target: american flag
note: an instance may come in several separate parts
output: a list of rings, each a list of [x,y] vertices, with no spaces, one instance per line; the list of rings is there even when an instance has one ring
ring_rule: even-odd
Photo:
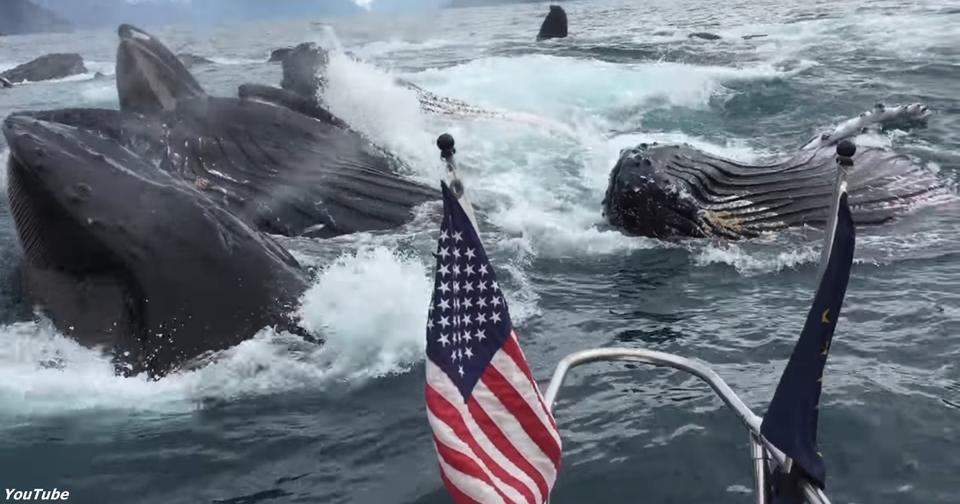
[[[457,503],[546,503],[556,478],[561,459],[561,442],[555,422],[532,375],[521,348],[493,268],[488,259],[472,222],[456,197],[445,183],[441,183],[444,211],[437,251],[435,286],[427,322],[426,399],[428,417],[433,433],[443,482]]]

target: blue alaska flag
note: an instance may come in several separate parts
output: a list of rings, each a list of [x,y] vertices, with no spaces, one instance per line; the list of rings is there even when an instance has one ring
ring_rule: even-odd
[[[818,448],[817,431],[823,372],[848,283],[855,246],[855,231],[846,193],[842,193],[838,209],[836,233],[825,272],[821,279],[801,334],[782,376],[762,423],[761,432],[766,439],[792,459],[793,465],[790,475],[781,475],[795,482],[797,477],[804,476],[821,489],[825,487],[826,469]],[[800,502],[795,488],[786,488],[775,483],[774,503]]]

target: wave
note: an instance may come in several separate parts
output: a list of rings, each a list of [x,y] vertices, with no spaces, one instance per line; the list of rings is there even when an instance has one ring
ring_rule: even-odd
[[[263,64],[267,62],[266,58],[262,59],[244,58],[230,57],[214,56],[209,58],[210,60],[219,65],[226,65],[230,66],[235,65],[246,65]]]
[[[764,249],[752,250],[747,250],[745,245],[730,243],[711,243],[697,250],[691,250],[693,263],[699,266],[707,266],[719,264],[731,266],[740,274],[744,276],[751,276],[761,274],[778,273],[786,269],[793,269],[806,264],[818,264],[820,257],[820,246],[811,244],[802,245],[783,250],[783,243],[777,243]]]
[[[532,123],[503,121],[486,122],[454,121],[421,113],[415,92],[398,85],[390,72],[336,53],[332,54],[324,98],[333,111],[376,142],[399,154],[413,166],[416,178],[435,185],[443,174],[434,143],[437,134],[449,131],[458,141],[458,162],[475,204],[504,239],[519,239],[534,256],[557,257],[601,255],[671,246],[657,240],[625,236],[617,230],[605,229],[600,207],[609,174],[622,149],[644,142],[688,143],[714,153],[747,162],[773,155],[736,141],[720,144],[677,131],[609,135],[610,121],[605,115],[625,105],[656,108],[666,100],[696,108],[708,105],[710,95],[722,88],[724,81],[784,78],[802,69],[782,70],[766,64],[745,68],[710,67],[668,63],[625,65],[540,55],[511,58],[485,58],[461,65],[402,75],[432,92],[503,110],[519,108],[538,116],[564,118],[571,126],[571,135],[558,136]]]
[[[57,332],[49,321],[20,322],[0,327],[0,402],[6,406],[0,416],[14,417],[44,415],[100,408],[160,412],[187,412],[209,401],[307,388],[363,386],[368,380],[406,371],[423,359],[424,330],[431,289],[426,266],[421,260],[383,246],[347,253],[321,270],[313,286],[303,296],[297,315],[303,327],[326,342],[322,346],[306,343],[300,337],[266,328],[253,338],[218,354],[212,363],[195,370],[177,372],[153,382],[144,375],[128,378],[116,376],[109,358],[102,352],[84,347]]]
[[[83,102],[88,105],[111,105],[116,106],[119,102],[116,85],[112,82],[92,82],[84,86],[80,91],[80,95]]]
[[[433,50],[447,47],[457,44],[453,41],[442,39],[433,39],[417,42],[413,42],[400,39],[392,39],[390,40],[374,41],[366,43],[359,47],[356,51],[357,54],[366,59],[391,55],[402,52],[416,52]]]
[[[714,94],[721,90],[724,83],[742,80],[768,80],[788,77],[813,66],[814,62],[805,62],[790,70],[783,70],[766,63],[743,67],[706,66],[671,62],[656,62],[625,64],[543,55],[527,55],[516,57],[497,57],[483,58],[449,68],[425,70],[409,77],[432,91],[482,105],[493,105],[509,108],[546,110],[560,116],[575,110],[593,112],[653,103],[696,108],[706,108]]]

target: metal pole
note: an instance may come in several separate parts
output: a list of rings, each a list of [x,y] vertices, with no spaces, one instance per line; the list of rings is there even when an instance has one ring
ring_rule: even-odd
[[[437,138],[437,145],[441,152],[441,157],[444,161],[447,168],[447,183],[450,189],[457,198],[472,224],[479,234],[479,230],[471,202],[466,193],[464,184],[458,173],[456,162],[454,158],[455,151],[455,139],[449,134],[443,134]]]
[[[750,437],[751,452],[754,471],[755,486],[756,504],[768,504],[769,500],[768,487],[768,459],[766,451],[758,437],[751,432]]]
[[[852,158],[856,151],[856,147],[852,142],[845,140],[837,145],[836,153],[837,173],[830,210],[828,216],[828,221],[825,230],[824,244],[822,249],[818,275],[818,281],[822,278],[828,263],[835,238],[840,198],[847,191],[847,177],[853,165]]]

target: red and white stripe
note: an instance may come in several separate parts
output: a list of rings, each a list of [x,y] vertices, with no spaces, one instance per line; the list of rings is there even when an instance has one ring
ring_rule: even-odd
[[[556,425],[530,372],[514,333],[510,335],[494,357],[466,403],[456,386],[442,370],[428,359],[426,397],[428,419],[433,430],[443,481],[457,503],[492,503],[541,504],[547,501],[560,465],[561,443]]]

